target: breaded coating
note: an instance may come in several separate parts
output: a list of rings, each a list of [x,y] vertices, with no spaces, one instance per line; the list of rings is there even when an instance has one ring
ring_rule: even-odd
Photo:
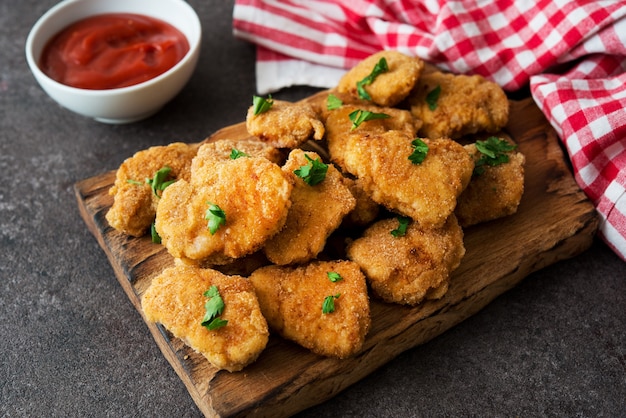
[[[509,115],[509,103],[505,93],[499,85],[489,81],[478,75],[457,75],[435,71],[422,74],[416,87],[409,98],[412,114],[423,122],[418,135],[430,138],[448,137],[454,139],[458,139],[464,135],[485,132],[495,133],[507,124]],[[432,110],[427,96],[437,88],[441,89],[436,100],[431,101],[436,108]]]
[[[357,90],[357,83],[369,76],[381,58],[386,58],[388,70],[377,76],[371,83],[364,86],[365,91],[369,94],[373,103],[382,106],[395,106],[408,96],[419,78],[425,64],[421,59],[408,56],[399,52],[391,51],[381,51],[370,56],[361,61],[344,75],[340,80],[337,86],[339,92],[348,93],[355,97],[359,97]]]
[[[198,150],[198,146],[178,142],[163,146],[156,146],[137,152],[131,157],[125,160],[117,170],[115,182],[108,194],[114,197],[113,205],[106,214],[106,218],[111,226],[122,233],[138,237],[143,236],[149,229],[155,218],[156,208],[160,197],[154,194],[150,186],[145,180],[153,178],[156,172],[165,167],[169,167],[171,170],[168,176],[168,180],[179,179],[189,179],[191,162]]]
[[[423,228],[416,222],[409,223],[405,235],[396,237],[390,233],[399,227],[399,221],[395,218],[385,219],[377,222],[367,229],[362,236],[351,243],[347,249],[348,258],[358,264],[365,273],[368,282],[374,293],[386,302],[410,305],[415,305],[427,299],[441,298],[447,292],[450,274],[458,267],[465,252],[463,241],[463,231],[452,214],[441,228]]]
[[[240,276],[228,276],[213,270],[187,266],[177,266],[166,269],[154,279],[142,298],[142,308],[147,320],[160,323],[174,335],[203,356],[216,368],[231,371],[238,371],[255,361],[266,346],[269,338],[269,332],[267,322],[261,313],[260,306],[252,285],[248,280]],[[225,326],[209,331],[202,323],[206,312],[205,305],[210,298],[203,294],[212,286],[216,286],[224,304],[224,309],[219,318],[228,322]]]
[[[326,138],[328,150],[332,160],[335,163],[344,170],[347,170],[343,162],[343,158],[346,151],[347,137],[353,134],[358,134],[363,136],[367,136],[381,134],[391,130],[404,132],[408,136],[415,137],[421,123],[419,120],[415,119],[409,111],[400,109],[386,107],[368,106],[344,105],[330,112],[326,120]],[[374,119],[363,122],[357,127],[353,129],[353,123],[350,119],[350,114],[358,110],[362,110],[377,113],[382,113],[389,116],[388,118]]]
[[[365,277],[357,264],[349,261],[316,261],[303,266],[291,267],[270,265],[257,270],[248,278],[254,286],[263,313],[271,329],[276,331],[283,337],[293,341],[319,355],[345,358],[356,354],[362,347],[371,323],[369,301]],[[324,299],[330,296],[334,300],[334,312],[323,313]],[[339,273],[341,280],[332,283],[328,276],[329,272]]]
[[[408,159],[413,152],[412,142],[414,138],[398,131],[389,131],[379,134],[366,136],[358,134],[353,134],[345,137],[344,154],[340,156],[344,169],[358,177],[364,190],[369,193],[373,200],[391,210],[412,218],[424,227],[440,227],[454,211],[458,197],[468,184],[475,164],[469,154],[461,145],[449,139],[424,140],[428,146],[427,157],[418,165]],[[332,154],[333,161],[337,155]]]
[[[284,158],[284,154],[281,150],[256,140],[251,140],[243,139],[239,140],[229,139],[221,139],[202,143],[193,162],[192,171],[200,168],[206,161],[225,160],[232,159],[231,155],[234,149],[249,156],[263,157],[277,164],[282,165]]]
[[[321,140],[325,132],[324,124],[319,119],[312,106],[307,103],[293,103],[274,99],[272,106],[265,112],[255,115],[253,105],[249,108],[246,119],[246,126],[249,133],[268,145],[278,148],[297,148],[309,139]]]
[[[519,152],[512,151],[508,153],[509,161],[500,165],[492,166],[485,165],[483,173],[473,175],[471,180],[464,192],[459,197],[455,211],[457,217],[462,227],[466,227],[491,220],[507,216],[516,213],[524,191],[524,176],[525,156]],[[469,144],[465,147],[476,162],[480,157],[480,153],[476,148],[475,144]]]
[[[172,256],[190,261],[200,262],[204,265],[223,264],[259,250],[268,238],[274,235],[284,226],[290,204],[292,185],[279,166],[262,157],[246,157],[233,160],[216,161],[212,164],[205,164],[201,170],[194,170],[190,182],[181,180],[168,187],[164,192],[158,207],[155,225],[164,245]],[[213,235],[208,227],[207,212],[211,205],[217,205],[225,214],[225,224],[220,226]]]
[[[286,176],[290,178],[294,185],[291,195],[291,205],[284,228],[265,244],[264,251],[268,259],[275,264],[282,265],[297,263],[303,263],[316,257],[324,248],[327,238],[341,223],[345,215],[354,209],[356,201],[349,189],[344,183],[343,176],[333,165],[329,163],[324,180],[315,185],[309,185],[293,172],[299,168],[310,164],[305,155],[314,160],[322,160],[316,153],[297,149],[292,150],[286,163],[282,168]]]
[[[342,225],[347,227],[364,226],[369,224],[375,220],[380,212],[380,205],[372,200],[370,196],[363,188],[358,179],[354,180],[344,176],[344,182],[348,187],[352,194],[355,198],[356,204],[354,208],[344,219]]]

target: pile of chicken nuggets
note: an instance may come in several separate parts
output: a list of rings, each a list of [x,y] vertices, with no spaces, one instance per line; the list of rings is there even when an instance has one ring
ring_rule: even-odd
[[[246,116],[247,139],[207,140],[199,144],[172,143],[138,152],[121,164],[110,192],[114,201],[106,217],[111,226],[122,233],[137,237],[149,234],[170,253],[176,262],[152,280],[142,299],[142,310],[149,321],[158,322],[221,370],[238,371],[256,360],[267,344],[271,331],[320,355],[345,358],[359,353],[371,328],[370,297],[389,303],[414,306],[446,295],[452,271],[458,268],[465,253],[463,228],[516,213],[524,190],[524,156],[502,129],[508,122],[509,102],[500,87],[479,76],[443,74],[419,59],[393,51],[383,51],[366,58],[345,74],[336,87],[312,100],[295,103],[256,97]],[[247,265],[246,272],[234,273],[228,269],[235,265]]]

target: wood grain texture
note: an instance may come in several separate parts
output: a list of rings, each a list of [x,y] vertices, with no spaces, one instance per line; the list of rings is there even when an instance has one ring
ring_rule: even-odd
[[[526,155],[525,192],[516,215],[465,229],[466,254],[461,265],[453,274],[448,293],[440,300],[426,302],[417,307],[406,307],[371,301],[372,327],[361,351],[353,358],[341,360],[317,356],[291,342],[272,335],[268,346],[257,361],[240,372],[217,371],[201,356],[192,351],[160,325],[145,321],[160,349],[182,380],[201,411],[207,416],[287,416],[329,399],[406,350],[426,342],[479,311],[499,295],[513,287],[529,274],[551,264],[577,255],[590,246],[598,225],[598,220],[593,206],[575,183],[555,133],[531,100],[511,102],[511,119],[505,130],[519,145],[519,150]],[[125,236],[111,229],[104,217],[113,202],[107,191],[114,182],[114,171],[78,182],[75,189],[81,215],[107,256],[121,285],[141,315],[140,299],[154,276],[174,262],[163,247],[151,243],[149,237],[135,238]],[[211,138],[247,138],[248,134],[243,123],[219,130]]]

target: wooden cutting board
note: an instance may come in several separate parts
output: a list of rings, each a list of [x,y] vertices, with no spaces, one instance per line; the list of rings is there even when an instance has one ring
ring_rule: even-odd
[[[579,254],[591,245],[598,223],[594,208],[575,182],[556,135],[532,100],[511,101],[511,119],[505,130],[519,145],[519,150],[526,155],[525,192],[517,213],[513,216],[465,229],[466,254],[461,265],[453,274],[448,293],[440,300],[427,302],[413,308],[371,301],[372,327],[361,351],[353,358],[341,360],[321,357],[277,336],[272,336],[268,345],[257,361],[240,372],[217,371],[201,356],[192,351],[160,325],[146,322],[160,349],[182,380],[201,411],[207,416],[288,416],[327,400],[406,350],[426,342],[479,311],[499,295],[513,287],[529,274],[553,263]],[[105,215],[113,202],[107,192],[114,182],[115,172],[110,172],[81,181],[74,186],[82,217],[106,254],[122,287],[143,318],[139,300],[154,276],[174,262],[162,246],[150,243],[150,237],[134,238],[119,234],[108,225]],[[218,130],[211,138],[248,138],[244,123]]]

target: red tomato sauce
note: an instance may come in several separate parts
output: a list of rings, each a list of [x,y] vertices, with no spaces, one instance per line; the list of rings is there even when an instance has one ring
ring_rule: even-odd
[[[177,64],[189,50],[188,41],[182,33],[171,25],[158,19],[141,15],[116,13],[95,16],[76,22],[61,31],[49,41],[43,51],[40,62],[40,67],[44,73],[58,82],[74,87],[97,90],[118,88],[134,85],[151,79],[165,72]]]

